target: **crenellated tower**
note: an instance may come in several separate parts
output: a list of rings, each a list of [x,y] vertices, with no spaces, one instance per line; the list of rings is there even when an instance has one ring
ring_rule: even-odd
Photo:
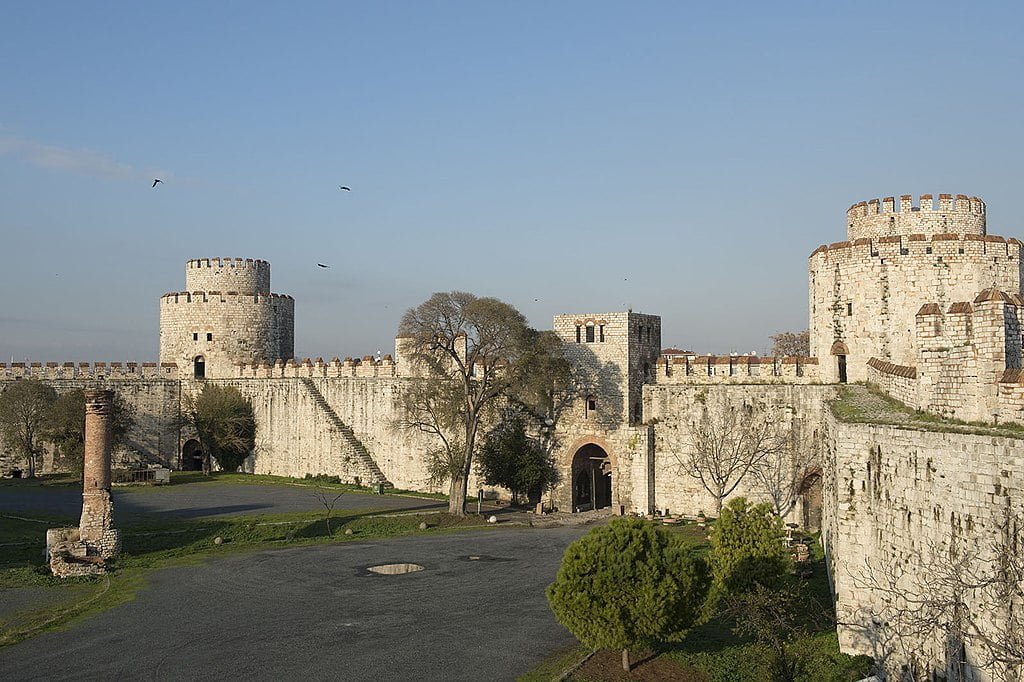
[[[944,310],[956,301],[971,301],[983,289],[994,288],[1010,293],[1021,293],[1020,241],[987,234],[985,202],[976,197],[923,194],[916,204],[910,195],[858,202],[847,211],[848,240],[817,248],[809,257],[809,299],[811,356],[818,356],[822,381],[864,381],[868,376],[867,362],[872,358],[904,366],[916,365],[916,314],[925,303],[934,303]]]
[[[292,359],[294,351],[294,299],[286,295],[270,293],[270,265],[268,261],[236,258],[190,259],[186,265],[186,290],[165,294],[160,301],[160,362],[178,364],[180,378],[234,377],[236,363],[272,363],[278,359]]]

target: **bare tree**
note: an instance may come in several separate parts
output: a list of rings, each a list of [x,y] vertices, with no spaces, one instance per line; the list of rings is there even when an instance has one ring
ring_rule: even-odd
[[[813,446],[804,448],[799,441],[797,429],[791,428],[780,431],[777,436],[778,447],[773,448],[766,452],[759,465],[750,471],[771,500],[779,517],[785,517],[792,509],[804,483],[810,476],[821,471],[817,449]]]
[[[519,384],[530,367],[531,347],[538,334],[528,327],[524,316],[512,306],[493,298],[480,298],[465,292],[435,293],[421,305],[406,312],[401,321],[400,336],[405,337],[410,358],[424,378],[405,398],[405,425],[438,436],[439,446],[429,454],[434,480],[449,479],[449,512],[461,516],[465,515],[465,500],[477,435],[487,414]]]
[[[772,355],[779,356],[796,356],[805,357],[810,355],[810,343],[809,330],[805,330],[800,332],[780,332],[770,337],[773,343]]]
[[[333,491],[329,491],[318,486],[314,491],[314,495],[317,499],[325,508],[325,516],[326,534],[331,536],[331,530],[330,521],[335,507],[337,503],[344,495],[344,491],[338,493],[333,495]]]
[[[872,604],[859,612],[860,622],[845,624],[863,629],[876,648],[875,657],[883,669],[904,668],[912,680],[930,679],[937,662],[926,653],[929,646],[941,646],[941,669],[935,670],[951,681],[976,679],[973,670],[984,670],[995,680],[1020,681],[1024,668],[1024,559],[1019,550],[1021,516],[1008,513],[998,527],[999,535],[988,544],[953,538],[947,545],[936,544],[924,546],[918,562],[908,562],[905,556],[891,556],[886,560],[867,563],[851,576],[854,585],[872,594]]]
[[[715,408],[704,405],[700,417],[688,424],[686,452],[675,454],[682,471],[698,479],[702,485],[715,499],[716,516],[720,515],[724,499],[735,490],[746,475],[762,466],[767,458],[785,448],[786,440],[771,412],[767,410],[755,410],[752,405],[746,404],[740,407],[724,403]]]

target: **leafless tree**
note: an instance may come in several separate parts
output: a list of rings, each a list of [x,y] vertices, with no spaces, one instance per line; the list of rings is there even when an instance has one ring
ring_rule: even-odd
[[[772,354],[776,356],[796,356],[805,357],[810,355],[810,345],[809,330],[805,330],[800,332],[780,332],[770,337],[773,343]]]
[[[333,494],[334,492],[319,487],[314,490],[314,495],[317,499],[324,507],[326,512],[325,517],[326,532],[328,536],[331,535],[331,530],[330,521],[335,507],[337,503],[344,495],[344,491]]]
[[[759,465],[750,471],[772,502],[778,515],[783,518],[791,511],[804,484],[809,477],[820,471],[820,465],[818,451],[814,444],[806,445],[799,440],[797,428],[779,429],[777,436],[777,447],[768,450]]]
[[[860,622],[846,624],[863,629],[876,648],[875,657],[883,668],[902,668],[910,680],[930,680],[936,663],[926,654],[928,643],[941,643],[943,660],[939,672],[951,681],[976,679],[972,670],[984,670],[992,679],[1018,682],[1024,673],[1024,559],[1019,551],[1021,516],[1007,514],[999,525],[997,537],[987,544],[955,538],[945,545],[930,545],[923,548],[919,562],[909,562],[905,556],[891,556],[886,560],[868,562],[851,577],[856,588],[872,592],[873,605],[859,612]]]
[[[716,407],[704,405],[700,417],[691,422],[687,428],[685,452],[675,454],[682,471],[698,479],[702,485],[715,499],[716,516],[720,515],[724,499],[733,492],[747,475],[763,466],[767,458],[785,449],[787,438],[773,413],[766,409],[757,409],[751,404],[736,406],[724,402]]]

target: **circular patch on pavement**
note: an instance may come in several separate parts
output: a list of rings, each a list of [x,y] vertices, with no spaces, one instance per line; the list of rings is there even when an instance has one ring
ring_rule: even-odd
[[[386,564],[368,567],[367,570],[373,573],[383,575],[397,575],[417,572],[425,569],[422,565],[411,563],[394,563],[392,564]]]

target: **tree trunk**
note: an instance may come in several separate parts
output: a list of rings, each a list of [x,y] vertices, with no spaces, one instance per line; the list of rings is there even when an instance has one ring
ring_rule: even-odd
[[[716,511],[715,515],[716,519],[721,517],[721,513],[723,505],[723,497],[717,496],[715,502],[715,507]]]
[[[622,653],[622,667],[625,672],[630,672],[629,648],[623,648]]]
[[[452,476],[450,483],[449,496],[449,513],[458,516],[466,516],[466,503],[467,479],[460,474]]]

